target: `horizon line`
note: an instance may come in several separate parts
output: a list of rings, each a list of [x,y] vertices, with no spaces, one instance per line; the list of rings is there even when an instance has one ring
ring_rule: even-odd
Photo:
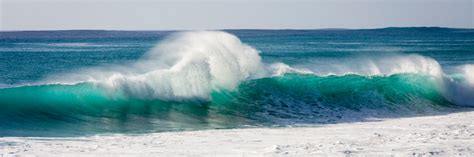
[[[157,31],[164,32],[189,31],[219,31],[219,30],[223,31],[230,30],[228,31],[241,30],[266,30],[271,31],[286,30],[290,31],[293,30],[297,31],[298,30],[306,31],[305,30],[311,31],[309,30],[364,30],[387,29],[391,29],[416,28],[425,28],[448,29],[464,29],[469,30],[474,29],[474,27],[469,28],[467,27],[453,27],[431,26],[414,26],[400,27],[394,26],[396,27],[384,27],[362,28],[336,28],[338,27],[332,28],[271,28],[267,29],[263,28],[237,28],[215,29],[160,29],[155,30],[147,29],[139,30],[127,29],[122,29],[124,30],[116,29],[49,29],[27,30],[0,30],[0,32],[33,32],[56,31],[118,31],[141,32],[154,32],[152,31],[159,32]]]

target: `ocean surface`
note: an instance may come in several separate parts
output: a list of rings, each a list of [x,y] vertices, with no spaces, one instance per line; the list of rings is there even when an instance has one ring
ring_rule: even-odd
[[[432,115],[469,110],[474,104],[474,29],[427,28],[390,28],[357,30],[335,29],[313,30],[234,30],[212,31],[97,31],[92,30],[0,32],[0,136],[78,136],[111,133],[130,133],[135,134],[170,131],[257,127],[282,127],[323,125],[330,123],[366,121],[389,118]]]

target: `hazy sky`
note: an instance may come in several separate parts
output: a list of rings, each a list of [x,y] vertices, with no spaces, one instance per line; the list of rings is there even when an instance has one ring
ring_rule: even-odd
[[[231,29],[246,28],[269,29],[305,29],[328,28],[367,28],[399,26],[432,26],[451,27],[474,28],[474,0],[127,0],[123,1],[115,0],[0,0],[0,30],[23,30],[90,29],[137,30],[201,29]]]

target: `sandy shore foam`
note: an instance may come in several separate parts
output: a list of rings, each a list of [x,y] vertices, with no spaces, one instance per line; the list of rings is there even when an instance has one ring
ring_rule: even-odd
[[[270,156],[288,155],[293,156],[317,156],[321,155],[338,156],[354,155],[373,156],[385,155],[408,156],[430,156],[434,155],[447,156],[474,156],[474,112],[470,111],[437,116],[404,118],[400,119],[391,119],[375,122],[344,123],[325,125],[318,127],[278,128],[239,129],[157,133],[140,135],[105,135],[86,137],[54,138],[34,137],[0,137],[0,153],[4,156],[26,155],[41,156],[156,156]]]

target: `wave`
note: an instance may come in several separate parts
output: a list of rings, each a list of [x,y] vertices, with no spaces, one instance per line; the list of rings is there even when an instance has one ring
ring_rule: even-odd
[[[235,90],[222,90],[210,92],[210,101],[166,101],[158,99],[144,99],[132,97],[122,91],[118,90],[113,93],[106,89],[91,83],[81,83],[73,85],[45,85],[0,89],[0,135],[36,135],[40,133],[47,134],[85,134],[101,132],[147,132],[207,128],[221,128],[268,125],[285,125],[327,123],[342,121],[354,121],[377,117],[383,118],[424,113],[428,114],[443,111],[453,105],[442,96],[436,81],[431,76],[414,74],[400,74],[388,76],[362,76],[358,75],[332,76],[319,76],[308,74],[286,74],[282,76],[262,78],[242,81]]]
[[[392,115],[426,113],[439,111],[454,105],[474,106],[474,65],[463,65],[456,74],[445,74],[437,60],[418,55],[388,55],[376,60],[366,60],[364,65],[355,66],[341,62],[333,65],[332,69],[323,71],[314,66],[301,64],[292,66],[282,63],[263,63],[259,51],[241,42],[236,36],[224,32],[204,31],[202,32],[186,32],[174,34],[163,41],[135,63],[128,65],[119,65],[88,68],[73,73],[52,75],[43,81],[24,86],[10,87],[0,89],[0,135],[16,134],[20,130],[46,131],[50,128],[75,128],[78,132],[117,131],[141,129],[152,131],[207,127],[218,128],[252,125],[328,122],[340,119],[351,119],[377,117],[386,117]]]
[[[168,37],[135,63],[130,65],[98,67],[86,69],[72,74],[63,74],[51,76],[40,84],[74,84],[84,82],[91,82],[111,93],[122,92],[130,97],[148,100],[157,99],[167,101],[211,101],[210,95],[213,91],[226,90],[234,90],[242,81],[268,77],[281,76],[289,73],[306,74],[311,74],[319,76],[326,76],[333,75],[342,76],[350,74],[365,76],[387,76],[397,74],[418,74],[429,75],[438,81],[438,85],[445,97],[453,103],[466,106],[472,106],[474,101],[471,95],[473,87],[472,65],[465,65],[454,78],[444,73],[439,63],[434,59],[414,54],[407,55],[393,54],[387,54],[376,59],[365,60],[360,64],[347,64],[342,62],[330,64],[330,68],[318,68],[318,66],[301,64],[293,67],[283,63],[277,63],[263,64],[257,50],[243,43],[235,36],[228,33],[215,31],[202,31],[198,32],[188,32],[176,33]]]

